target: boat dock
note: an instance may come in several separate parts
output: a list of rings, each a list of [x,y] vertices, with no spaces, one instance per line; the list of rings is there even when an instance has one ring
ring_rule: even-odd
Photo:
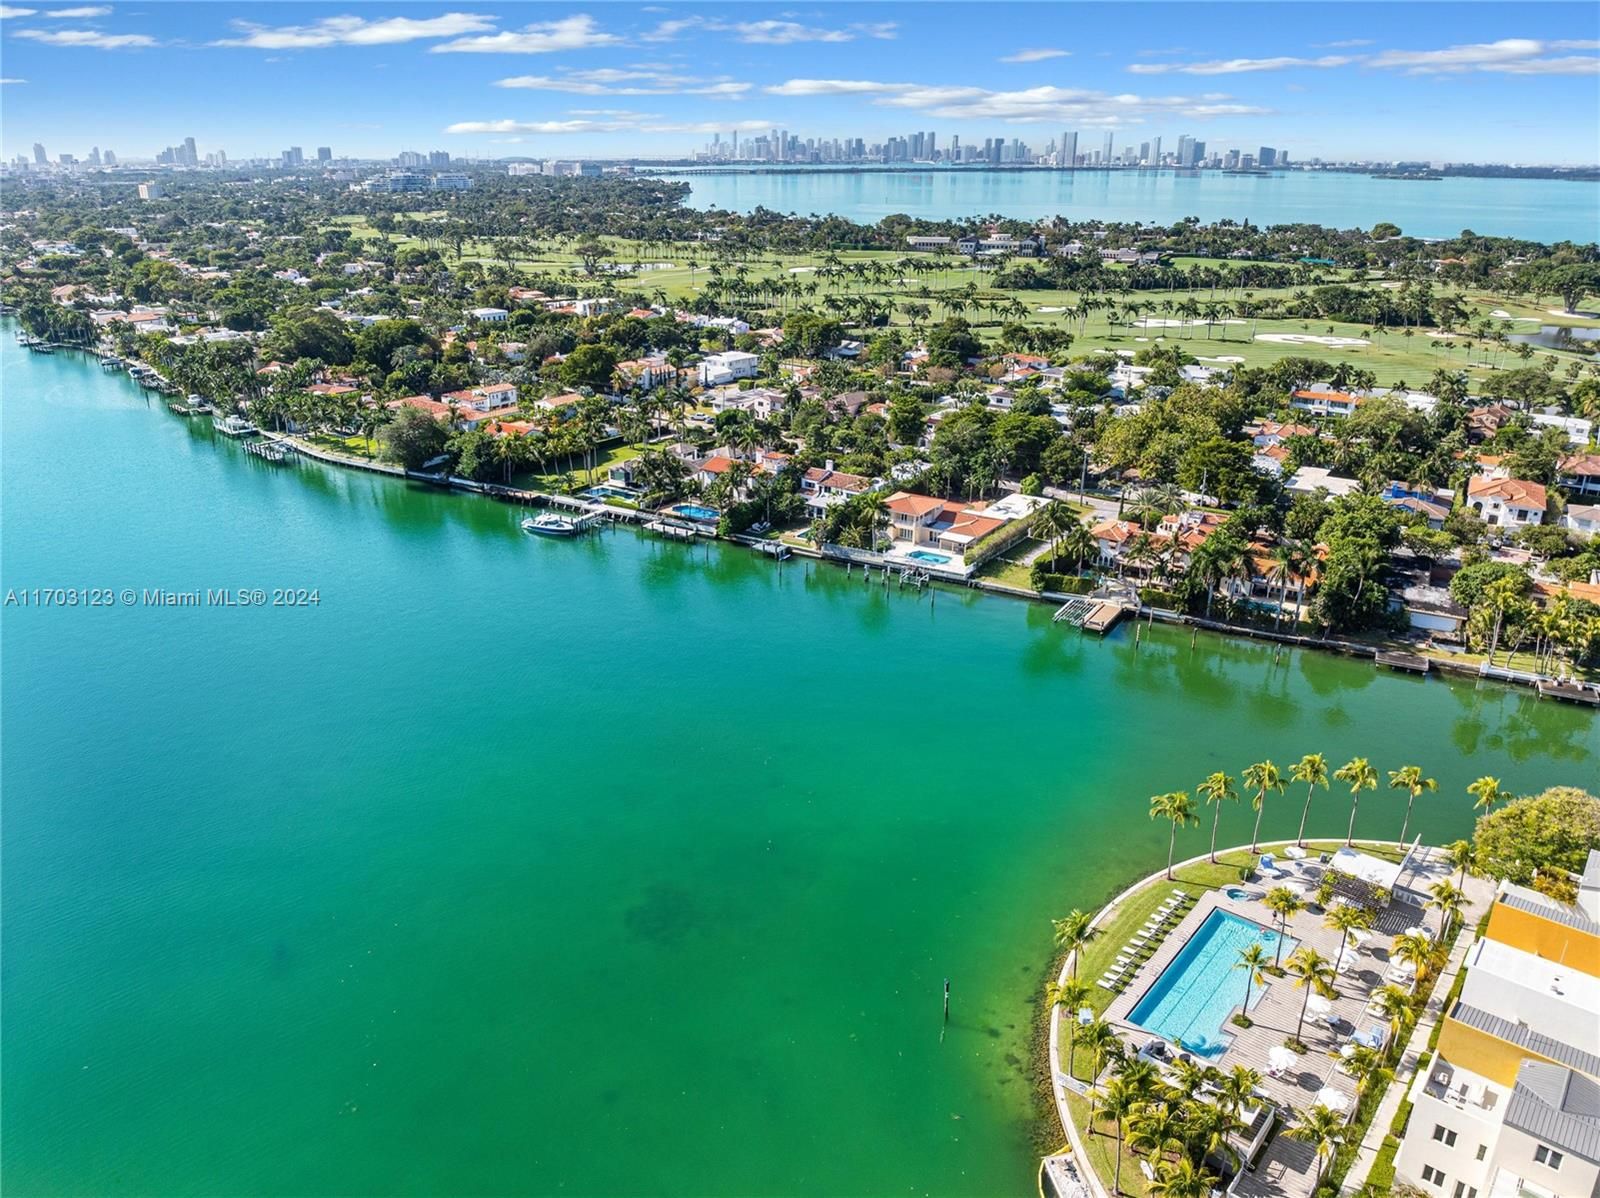
[[[1423,656],[1399,651],[1380,651],[1375,654],[1375,664],[1380,667],[1384,667],[1403,672],[1427,675],[1432,667],[1429,659]]]
[[[1103,635],[1116,625],[1126,610],[1122,604],[1102,599],[1074,596],[1061,605],[1053,617],[1053,622],[1064,622],[1097,634]]]
[[[1540,680],[1535,684],[1538,695],[1542,698],[1548,697],[1563,701],[1595,706],[1600,706],[1600,689],[1575,683],[1552,680]]]
[[[276,464],[294,461],[293,447],[280,440],[253,440],[242,443],[245,452],[262,460]]]
[[[688,541],[702,535],[713,535],[711,530],[685,522],[662,518],[645,523],[643,527],[648,531],[654,532],[672,539]]]

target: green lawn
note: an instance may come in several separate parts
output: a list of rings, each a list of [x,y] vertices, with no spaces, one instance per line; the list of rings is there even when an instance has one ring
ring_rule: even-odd
[[[994,287],[994,269],[955,256],[940,259],[932,272],[896,275],[885,284],[854,276],[832,281],[815,276],[829,254],[752,254],[739,261],[717,260],[715,247],[689,243],[665,244],[606,237],[609,262],[621,265],[667,263],[669,267],[614,277],[604,274],[576,281],[586,292],[627,291],[681,303],[702,293],[713,277],[710,268],[715,261],[725,279],[742,270],[748,280],[781,278],[806,284],[805,293],[773,302],[776,310],[801,306],[825,311],[830,300],[866,296],[900,305],[891,322],[914,335],[903,305],[920,302],[929,308],[931,322],[960,314],[991,336],[1010,321],[1065,329],[1073,334],[1072,354],[1115,349],[1133,350],[1162,341],[1175,342],[1203,361],[1235,357],[1254,367],[1291,355],[1332,363],[1346,362],[1372,371],[1380,385],[1423,384],[1435,369],[1467,370],[1479,384],[1495,370],[1524,364],[1510,351],[1487,355],[1466,337],[1442,337],[1424,330],[1384,330],[1369,337],[1365,325],[1300,319],[1247,321],[1231,309],[1238,295],[1208,290],[1134,292],[1117,298],[1119,307],[1135,303],[1151,321],[1180,320],[1175,309],[1186,301],[1220,305],[1226,324],[1146,328],[1109,320],[1110,312],[1098,311],[1081,323],[1064,312],[1078,302],[1078,292],[1047,290],[1007,290]],[[1592,328],[1600,321],[1550,312],[1561,307],[1555,296],[1507,301],[1473,288],[1457,293],[1474,318],[1489,317],[1509,333],[1538,327],[1519,317]],[[511,266],[519,276],[576,273],[580,264],[569,239],[542,242],[537,257],[513,259]],[[843,250],[831,256],[845,266],[930,258],[896,250]],[[1262,336],[1333,337],[1352,339],[1366,344],[1335,345],[1258,340]],[[490,245],[468,241],[462,247],[464,258],[490,264],[501,262]],[[369,240],[380,236],[362,217],[345,216],[332,221]],[[1293,297],[1296,289],[1260,288],[1247,293],[1255,303]],[[1177,264],[1238,265],[1214,260],[1179,258]],[[1559,364],[1587,360],[1579,355],[1552,352]],[[405,247],[418,242],[395,236],[390,243]],[[1329,280],[1350,276],[1348,271],[1329,271]],[[1532,361],[1536,363],[1553,351],[1539,350]],[[1013,302],[1026,312],[1007,311]]]

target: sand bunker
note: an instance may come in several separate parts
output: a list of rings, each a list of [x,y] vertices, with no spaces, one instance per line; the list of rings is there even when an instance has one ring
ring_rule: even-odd
[[[1316,345],[1339,348],[1365,346],[1371,344],[1368,340],[1359,338],[1285,333],[1255,334],[1254,340],[1272,343],[1296,345]]]

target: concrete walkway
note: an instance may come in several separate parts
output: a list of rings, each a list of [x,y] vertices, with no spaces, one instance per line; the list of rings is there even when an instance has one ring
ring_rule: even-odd
[[[1468,878],[1465,890],[1469,900],[1460,915],[1465,925],[1434,985],[1422,1016],[1413,1030],[1379,1107],[1368,1128],[1357,1155],[1341,1187],[1340,1195],[1353,1195],[1363,1188],[1397,1114],[1401,1102],[1408,1094],[1421,1056],[1425,1052],[1433,1030],[1443,1015],[1444,1007],[1466,955],[1477,939],[1474,927],[1493,900],[1494,887],[1482,879]]]

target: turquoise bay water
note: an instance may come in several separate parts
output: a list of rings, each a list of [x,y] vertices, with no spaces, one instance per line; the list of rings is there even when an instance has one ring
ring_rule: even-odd
[[[1298,940],[1285,936],[1280,950],[1279,933],[1228,912],[1215,909],[1130,1012],[1128,1019],[1204,1058],[1220,1056],[1230,1041],[1223,1022],[1245,1001],[1243,973],[1236,968],[1242,950],[1256,942],[1276,959],[1286,959],[1298,946]],[[1251,992],[1251,1009],[1260,1000],[1261,986]]]
[[[1292,172],[1268,176],[1227,175],[1213,171],[1182,177],[1170,171],[1000,171],[904,168],[865,173],[823,169],[784,173],[749,171],[668,176],[691,184],[690,205],[748,213],[760,206],[783,213],[830,213],[869,224],[895,213],[930,219],[964,218],[994,214],[1013,218],[1174,222],[1192,215],[1208,223],[1223,219],[1266,225],[1310,222],[1338,228],[1368,227],[1387,220],[1415,236],[1450,237],[1468,228],[1480,234],[1584,243],[1600,240],[1600,183],[1550,180],[1447,178],[1436,181],[1382,180],[1359,174]]]
[[[1032,1193],[1028,1032],[1056,917],[1162,864],[1168,833],[1147,817],[1147,797],[1263,756],[1368,754],[1383,769],[1420,759],[1442,790],[1418,800],[1413,826],[1436,839],[1469,829],[1468,781],[1492,772],[1517,791],[1594,778],[1600,741],[1592,715],[1507,689],[1392,677],[1346,659],[1296,653],[1277,666],[1261,647],[1161,630],[1098,641],[1052,625],[1049,608],[954,590],[917,598],[797,561],[779,565],[732,547],[657,542],[624,530],[566,542],[524,536],[513,508],[321,466],[271,467],[75,355],[27,356],[6,332],[0,358],[4,587],[317,587],[320,607],[3,610],[3,1088],[0,1107],[7,1195],[984,1195]],[[1404,803],[1380,793],[1363,800],[1360,833],[1395,835]],[[1295,794],[1270,801],[1263,831],[1292,835],[1299,813]],[[1312,829],[1342,832],[1344,804],[1319,794]],[[1229,810],[1222,840],[1248,839],[1251,812]],[[950,978],[953,1020],[941,1039],[940,992]],[[1205,828],[1180,836],[1180,855],[1204,850]]]

